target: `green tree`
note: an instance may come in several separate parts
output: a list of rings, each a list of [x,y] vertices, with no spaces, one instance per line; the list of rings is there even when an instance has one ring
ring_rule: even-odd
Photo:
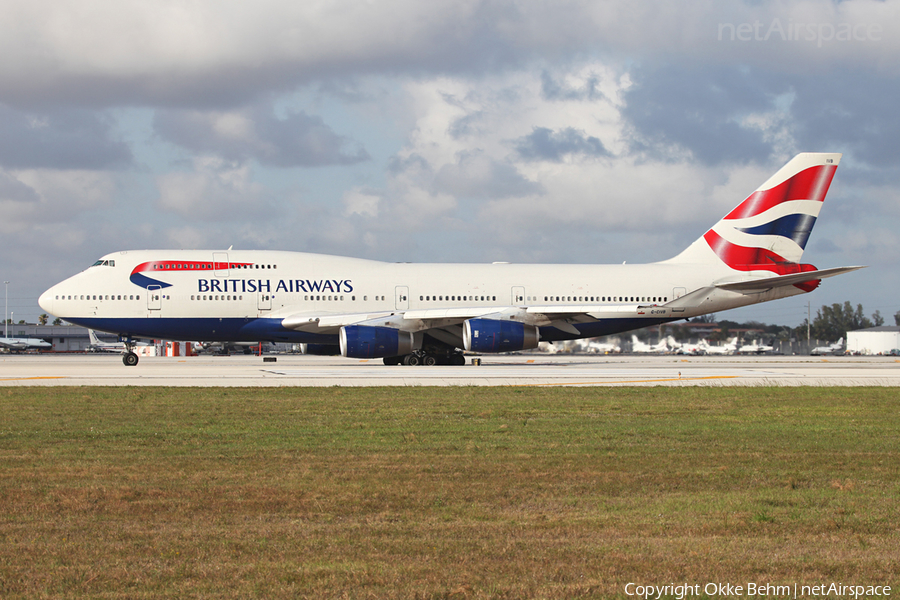
[[[884,325],[884,318],[880,315],[880,310],[876,310],[872,316],[872,321],[875,327],[879,327]]]
[[[62,324],[62,322],[60,318],[56,318],[53,322],[52,324],[55,326],[58,326]]]
[[[44,326],[47,324],[49,317],[47,314],[41,314],[38,319],[38,323],[39,325]]]
[[[859,303],[854,311],[851,302],[847,301],[842,305],[836,302],[830,306],[824,305],[819,309],[812,323],[812,334],[814,338],[829,341],[835,341],[841,337],[845,337],[848,331],[873,327],[872,321],[864,316],[863,307]]]

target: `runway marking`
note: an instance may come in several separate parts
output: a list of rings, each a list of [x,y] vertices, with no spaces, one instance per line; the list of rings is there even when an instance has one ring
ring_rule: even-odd
[[[680,381],[693,381],[723,379],[734,379],[740,377],[735,375],[730,376],[716,376],[694,377],[685,377],[662,379],[636,380],[593,381],[587,382],[571,382],[549,383],[521,384],[511,384],[515,387],[549,386],[583,385],[622,384],[645,383]]]
[[[30,377],[8,378],[4,378],[0,379],[0,381],[17,381],[40,380],[46,380],[65,379],[68,377],[60,376],[38,376],[34,377]]]

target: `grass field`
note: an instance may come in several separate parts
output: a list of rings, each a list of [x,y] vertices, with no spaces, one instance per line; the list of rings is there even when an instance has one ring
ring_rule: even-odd
[[[889,584],[900,594],[900,393],[886,388],[332,388],[322,389],[8,388],[0,391],[0,598],[626,598],[624,584],[793,583]]]

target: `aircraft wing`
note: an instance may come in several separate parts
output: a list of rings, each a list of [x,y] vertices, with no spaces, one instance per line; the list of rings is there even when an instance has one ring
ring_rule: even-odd
[[[804,272],[743,281],[718,283],[715,287],[722,289],[747,293],[763,292],[774,288],[819,280],[865,268],[864,266],[850,266]]]
[[[484,317],[511,319],[537,326],[550,326],[574,334],[581,334],[572,324],[590,322],[606,318],[621,317],[625,314],[644,315],[647,308],[633,303],[628,305],[608,305],[601,308],[596,305],[540,306],[519,307],[515,306],[460,307],[433,309],[396,310],[391,312],[335,314],[299,313],[283,319],[282,324],[285,328],[313,333],[336,333],[341,327],[351,325],[364,325],[389,327],[413,332],[446,328],[454,333],[465,320]]]

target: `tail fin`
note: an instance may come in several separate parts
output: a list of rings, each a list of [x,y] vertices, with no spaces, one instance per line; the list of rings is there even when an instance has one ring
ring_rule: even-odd
[[[838,153],[801,153],[796,156],[682,253],[666,262],[684,263],[723,264],[737,271],[770,271],[778,275],[815,269],[809,265],[798,265],[842,155]]]
[[[90,329],[88,329],[90,341],[90,343],[94,345],[99,345],[100,341],[94,330]]]

